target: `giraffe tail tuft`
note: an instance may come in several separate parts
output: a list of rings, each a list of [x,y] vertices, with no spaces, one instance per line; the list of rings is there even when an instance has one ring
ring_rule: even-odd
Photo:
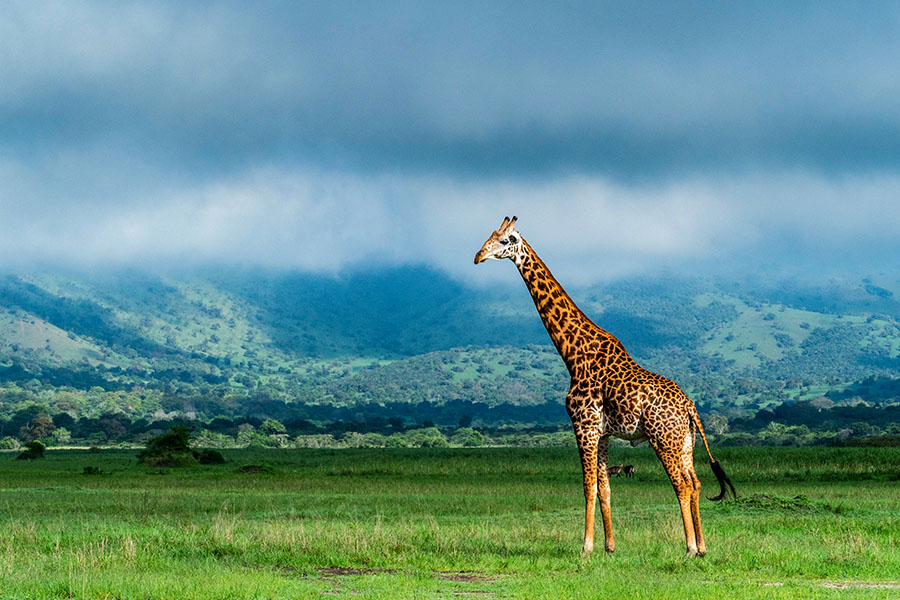
[[[737,495],[735,489],[730,479],[726,474],[724,470],[721,466],[718,461],[711,459],[710,464],[712,470],[715,475],[720,486],[720,494],[714,497],[708,497],[709,500],[714,501],[719,501],[725,498],[727,494],[726,484],[730,489],[732,494],[736,499]]]

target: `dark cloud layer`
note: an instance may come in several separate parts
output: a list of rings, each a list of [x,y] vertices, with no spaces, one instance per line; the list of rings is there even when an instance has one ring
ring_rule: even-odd
[[[329,270],[373,256],[395,262],[426,260],[453,267],[505,212],[531,213],[533,230],[572,265],[601,254],[609,272],[757,254],[770,261],[813,260],[827,252],[842,257],[868,238],[882,261],[900,221],[893,199],[900,188],[900,35],[900,8],[893,3],[859,5],[855,3],[651,3],[395,2],[349,3],[22,2],[6,4],[0,18],[0,245],[6,263],[67,259],[88,262],[158,260],[237,260]],[[422,247],[421,231],[453,235],[451,257]],[[574,225],[592,232],[574,245],[567,230]],[[366,251],[342,247],[352,238],[366,241]]]
[[[758,5],[605,3],[284,3],[253,6],[241,3],[210,5],[181,3],[19,4],[3,18],[2,141],[7,150],[38,153],[47,148],[111,145],[143,153],[164,164],[186,161],[211,168],[273,159],[366,167],[501,173],[575,169],[638,177],[688,169],[790,165],[829,169],[892,168],[900,149],[900,118],[894,101],[900,88],[900,36],[896,35],[900,9],[891,3],[861,11],[856,4],[790,3],[783,7]]]

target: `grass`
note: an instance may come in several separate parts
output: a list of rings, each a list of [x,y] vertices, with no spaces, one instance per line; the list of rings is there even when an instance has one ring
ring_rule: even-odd
[[[609,557],[600,552],[584,563],[579,557],[583,505],[577,453],[570,449],[236,450],[226,452],[227,465],[180,469],[139,468],[132,451],[49,451],[43,461],[15,461],[12,453],[0,453],[0,598],[301,598],[328,595],[367,598],[599,598],[617,594],[629,598],[831,598],[895,598],[900,592],[900,482],[900,449],[787,448],[723,448],[716,453],[743,495],[738,501],[701,504],[709,551],[705,559],[685,559],[680,521],[672,490],[648,448],[613,448],[611,461],[636,464],[636,479],[613,478],[613,520],[618,551]],[[709,496],[714,488],[709,468],[697,463]],[[246,463],[271,467],[257,473],[238,472]],[[84,475],[87,466],[99,468],[101,474]]]

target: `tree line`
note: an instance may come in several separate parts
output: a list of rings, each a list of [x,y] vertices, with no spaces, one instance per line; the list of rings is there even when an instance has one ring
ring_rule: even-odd
[[[459,400],[444,404],[422,402],[418,404],[372,405],[364,407],[313,406],[269,400],[256,403],[254,414],[234,417],[221,415],[208,419],[172,413],[160,418],[135,417],[114,409],[95,416],[74,417],[67,411],[53,411],[46,404],[30,403],[0,417],[0,448],[12,449],[35,440],[50,446],[97,446],[141,444],[175,426],[187,427],[202,446],[214,448],[258,446],[267,447],[409,446],[413,447],[451,445],[471,446],[492,445],[570,445],[574,443],[568,419],[560,403],[547,403],[526,407],[507,404],[488,406]],[[728,418],[718,413],[701,414],[707,431],[719,445],[791,445],[840,444],[879,439],[885,444],[900,435],[900,405],[873,406],[861,400],[840,404],[826,397],[784,404],[758,411],[752,417]]]

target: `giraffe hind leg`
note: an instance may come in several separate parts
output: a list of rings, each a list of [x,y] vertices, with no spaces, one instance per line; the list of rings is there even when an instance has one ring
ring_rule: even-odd
[[[599,440],[598,449],[597,488],[602,522],[604,529],[604,539],[605,551],[608,553],[613,553],[615,549],[615,545],[613,536],[611,518],[611,504],[610,506],[611,493],[608,470],[608,437],[604,437]]]
[[[703,557],[706,553],[706,546],[702,531],[699,509],[700,488],[701,486],[700,481],[695,472],[692,465],[688,474],[693,485],[693,489],[691,497],[691,512],[697,546],[697,555]]]
[[[657,444],[651,443],[667,474],[673,487],[680,508],[686,541],[686,556],[697,556],[699,552],[694,521],[693,497],[697,495],[697,508],[696,512],[699,528],[699,489],[694,493],[694,482],[685,468],[684,451],[687,444],[685,439],[685,443],[673,448],[668,445]]]
[[[693,451],[696,439],[696,431],[694,427],[690,427],[685,436],[682,452],[681,460],[682,464],[682,476],[684,481],[690,485],[691,492],[690,501],[690,508],[697,549],[697,555],[702,557],[707,553],[702,531],[699,509],[699,503],[701,483],[695,471],[693,463]],[[690,548],[687,553],[690,554]]]

